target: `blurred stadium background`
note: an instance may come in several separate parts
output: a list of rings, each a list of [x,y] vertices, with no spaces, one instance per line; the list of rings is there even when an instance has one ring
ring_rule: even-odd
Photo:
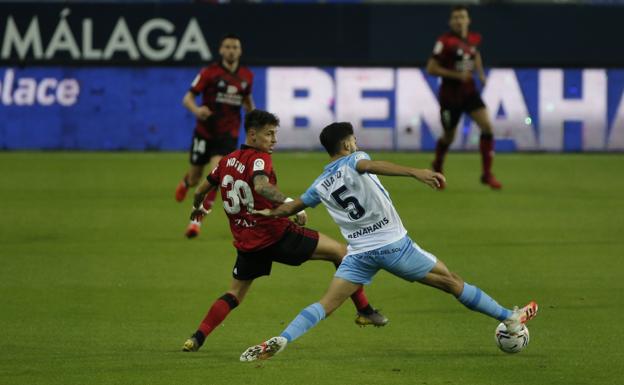
[[[282,120],[275,163],[281,187],[288,195],[299,195],[322,167],[326,156],[319,152],[318,132],[328,121],[352,120],[361,146],[377,156],[418,167],[429,167],[440,126],[436,93],[439,82],[423,70],[436,38],[447,29],[449,7],[457,1],[268,0],[262,1],[52,1],[0,3],[0,344],[0,384],[382,384],[618,384],[624,374],[624,356],[617,344],[623,318],[623,252],[624,53],[620,29],[624,14],[624,1],[461,1],[471,5],[472,29],[484,34],[482,53],[489,80],[482,94],[494,122],[497,153],[494,169],[506,188],[496,193],[478,184],[478,130],[467,118],[460,123],[461,129],[447,162],[448,190],[438,194],[398,179],[384,179],[413,238],[508,306],[534,297],[542,306],[542,314],[532,323],[530,348],[516,357],[497,352],[493,339],[494,324],[484,317],[467,312],[444,294],[413,287],[381,273],[369,291],[371,300],[388,314],[392,324],[382,330],[354,329],[349,303],[284,355],[264,364],[246,366],[236,362],[242,349],[278,332],[299,310],[322,294],[332,269],[312,263],[296,270],[276,265],[271,278],[257,281],[252,293],[196,355],[184,355],[178,351],[214,299],[226,289],[234,254],[225,216],[216,209],[198,240],[188,242],[183,236],[191,203],[177,204],[172,192],[186,166],[194,119],[180,104],[199,68],[217,57],[219,37],[230,31],[239,34],[243,43],[243,62],[255,72],[254,97],[257,107],[277,113]],[[339,238],[337,228],[320,208],[310,213],[311,227]]]
[[[254,96],[257,106],[277,113],[282,118],[281,149],[318,149],[317,132],[328,120],[354,121],[362,144],[372,150],[432,150],[441,131],[436,96],[438,81],[422,70],[437,36],[445,31],[449,7],[448,3],[332,1],[328,2],[294,1],[212,4],[171,1],[10,3],[0,2],[2,41],[0,56],[1,74],[0,149],[106,150],[185,150],[194,118],[178,105],[199,67],[218,56],[218,39],[227,31],[234,31],[243,38],[245,64],[252,66],[256,77]],[[620,151],[624,150],[623,50],[619,49],[619,35],[613,32],[624,12],[622,4],[588,1],[567,2],[491,1],[474,3],[472,10],[473,28],[484,35],[482,54],[490,75],[482,94],[494,121],[497,151]],[[479,131],[466,119],[454,149],[476,149]]]

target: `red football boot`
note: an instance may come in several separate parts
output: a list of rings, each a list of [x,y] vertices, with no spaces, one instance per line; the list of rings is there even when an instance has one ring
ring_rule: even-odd
[[[502,189],[502,183],[497,180],[493,174],[488,174],[490,175],[482,175],[481,178],[481,183],[490,186],[490,188],[494,190],[498,190]]]
[[[188,189],[183,179],[182,181],[180,181],[175,191],[175,197],[176,201],[181,202],[184,200],[187,193]]]

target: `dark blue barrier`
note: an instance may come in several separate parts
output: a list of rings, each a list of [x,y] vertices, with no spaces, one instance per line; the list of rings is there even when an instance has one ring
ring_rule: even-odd
[[[447,29],[449,5],[349,4],[237,4],[227,5],[195,4],[64,4],[0,3],[0,65],[163,65],[197,66],[217,55],[219,37],[228,32],[235,32],[243,38],[245,60],[253,65],[423,66],[431,52],[436,38]],[[484,35],[482,50],[485,62],[489,66],[562,67],[622,67],[624,63],[624,50],[620,49],[621,37],[616,28],[624,18],[624,7],[561,5],[511,5],[499,4],[471,8],[473,27]]]
[[[182,107],[181,100],[197,72],[198,68],[26,68],[0,67],[0,149],[138,150],[183,150],[188,147],[194,123],[194,117]],[[318,131],[331,120],[350,120],[356,125],[359,142],[367,149],[430,150],[441,131],[436,95],[437,79],[427,76],[418,68],[381,68],[255,67],[254,98],[258,107],[277,113],[282,120],[279,148],[300,149],[318,149]],[[489,70],[487,87],[482,92],[494,122],[498,151],[607,151],[624,149],[624,70],[496,69]],[[463,120],[454,148],[470,150],[476,148],[478,132],[469,120]]]

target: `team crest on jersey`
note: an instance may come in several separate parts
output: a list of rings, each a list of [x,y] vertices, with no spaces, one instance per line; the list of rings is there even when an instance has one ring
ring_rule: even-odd
[[[263,159],[257,159],[255,161],[254,160],[253,171],[263,171],[265,166],[265,163]]]
[[[443,43],[441,41],[437,41],[434,47],[433,52],[436,55],[440,54],[442,51],[444,47]]]
[[[247,88],[248,84],[246,81],[242,81],[241,83],[241,87],[243,90]]]

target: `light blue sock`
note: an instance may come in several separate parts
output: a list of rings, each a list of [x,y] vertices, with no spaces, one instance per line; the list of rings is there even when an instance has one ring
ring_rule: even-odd
[[[309,306],[300,312],[297,316],[280,335],[285,338],[290,342],[298,338],[321,321],[326,315],[324,309],[321,304],[317,302]]]
[[[464,305],[471,310],[480,312],[498,320],[502,321],[510,317],[512,313],[512,311],[503,307],[500,305],[486,293],[477,287],[464,282],[464,287],[462,293],[457,299]]]

